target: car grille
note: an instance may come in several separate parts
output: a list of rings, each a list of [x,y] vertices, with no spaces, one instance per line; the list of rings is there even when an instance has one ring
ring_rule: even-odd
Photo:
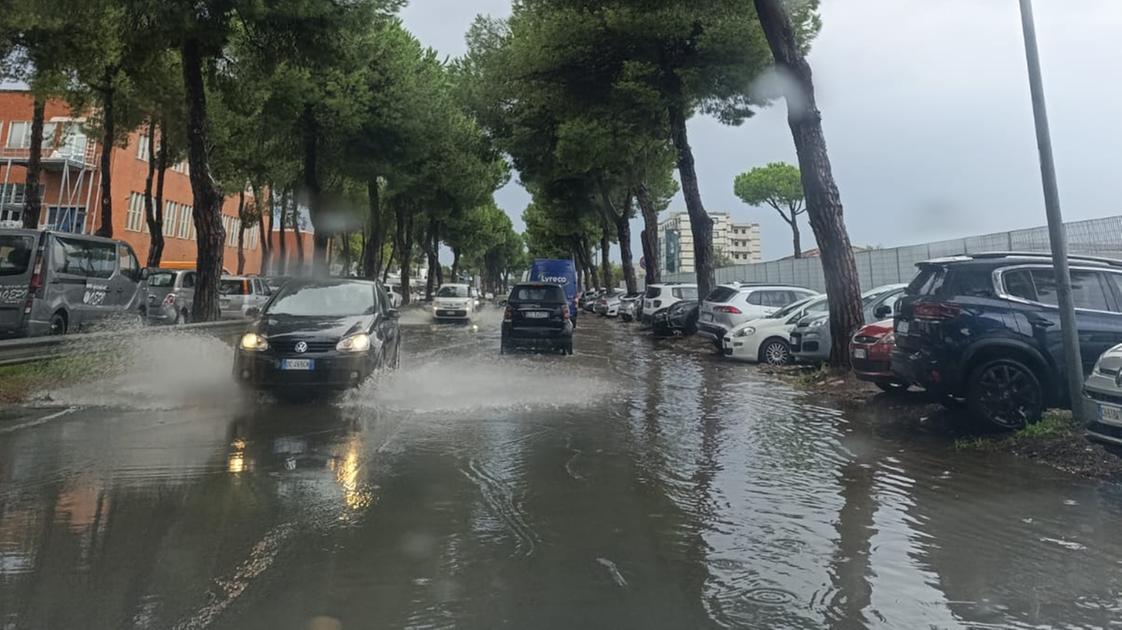
[[[447,316],[462,317],[466,316],[466,310],[438,309],[436,312],[437,316]]]
[[[879,341],[879,338],[866,335],[859,335],[854,337],[853,341],[856,343],[872,345]]]
[[[802,343],[802,337],[801,333],[792,332],[790,336],[790,348],[792,352],[800,352]]]
[[[1094,390],[1086,389],[1085,393],[1087,397],[1093,400],[1112,404],[1122,406],[1122,396],[1118,395],[1107,394]]]
[[[273,346],[277,351],[287,353],[296,353],[295,346],[301,341],[305,341],[307,348],[306,353],[321,353],[333,350],[336,346],[336,342],[322,341],[316,341],[300,340],[287,340],[282,343],[277,344]]]
[[[1118,443],[1122,443],[1122,427],[1105,424],[1097,421],[1092,421],[1088,426],[1087,431],[1094,437],[1098,437]]]

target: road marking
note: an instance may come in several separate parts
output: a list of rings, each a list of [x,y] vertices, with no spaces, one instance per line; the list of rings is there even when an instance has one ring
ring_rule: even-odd
[[[40,425],[78,410],[78,407],[70,407],[48,415],[38,419],[6,427],[0,428],[0,434],[5,434]]]

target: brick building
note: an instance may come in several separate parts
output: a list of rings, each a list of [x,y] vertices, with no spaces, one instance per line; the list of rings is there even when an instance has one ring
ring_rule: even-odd
[[[84,118],[74,115],[67,103],[53,99],[46,104],[40,183],[43,198],[39,227],[68,232],[92,233],[97,229],[100,204],[100,143],[88,136],[83,126]],[[114,237],[132,245],[141,261],[146,260],[150,238],[144,215],[144,194],[149,158],[146,132],[143,127],[130,133],[126,147],[113,147],[110,159]],[[0,226],[18,224],[22,216],[33,104],[31,94],[23,90],[0,90]],[[192,217],[193,198],[186,161],[170,166],[165,175],[164,196],[164,261],[195,261],[197,251],[195,230]],[[232,271],[237,269],[238,196],[228,194],[221,208],[227,235],[223,266]],[[245,232],[245,273],[256,273],[261,267],[261,233],[255,225]],[[288,232],[286,251],[290,259],[297,255],[293,235]],[[312,246],[310,234],[304,233],[305,256],[310,259]],[[276,250],[277,236],[275,232],[273,242]]]

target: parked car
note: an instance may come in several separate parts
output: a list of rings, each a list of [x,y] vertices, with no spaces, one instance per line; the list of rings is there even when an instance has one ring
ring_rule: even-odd
[[[1086,381],[1083,391],[1085,398],[1089,400],[1095,412],[1087,426],[1087,434],[1090,438],[1105,442],[1122,445],[1122,344],[1110,349],[1099,357]]]
[[[698,334],[712,340],[720,350],[725,334],[730,330],[740,324],[753,320],[763,318],[792,303],[817,295],[817,292],[805,288],[784,285],[731,283],[719,285],[711,291],[699,307]]]
[[[618,315],[619,302],[625,292],[619,289],[610,289],[603,292],[597,300],[594,308],[594,312],[603,316],[608,316],[610,311],[614,312],[613,316]]]
[[[60,334],[87,328],[108,318],[128,316],[137,317],[140,295],[141,268],[134,252],[127,243],[99,237],[42,230],[0,228],[0,338]]]
[[[895,344],[895,336],[893,328],[893,320],[889,319],[865,325],[855,333],[850,344],[850,358],[853,371],[858,379],[873,383],[886,392],[892,393],[908,390],[909,384],[898,377],[892,370],[891,357]]]
[[[573,354],[573,328],[567,295],[561,285],[545,283],[523,283],[515,286],[509,296],[502,324],[500,352],[505,354],[515,349],[527,347],[552,349],[569,355]]]
[[[196,274],[195,270],[178,270],[158,268],[150,268],[143,271],[142,294],[144,295],[139,308],[145,323],[156,325],[163,324],[182,324],[190,321],[193,303]]]
[[[663,283],[648,285],[644,293],[642,312],[640,322],[645,326],[653,325],[654,317],[656,313],[671,306],[678,301],[687,300],[697,301],[698,296],[696,284]]]
[[[268,301],[272,294],[267,284],[259,277],[245,276],[222,276],[219,283],[219,305],[221,317],[227,319],[236,319],[248,317],[248,310],[253,309],[261,309]]]
[[[1001,428],[1015,429],[1038,420],[1044,408],[1068,402],[1054,270],[1049,254],[994,253],[959,256],[920,263],[918,275],[911,282],[895,316],[895,349],[892,356],[893,371],[906,382],[917,384],[934,393],[965,400],[973,417]],[[1084,371],[1091,373],[1096,359],[1122,340],[1122,261],[1070,256],[1071,278]]]
[[[800,320],[791,334],[791,352],[795,361],[803,363],[819,363],[828,360],[832,349],[832,343],[828,312],[809,316]],[[881,320],[893,316],[894,306],[903,295],[906,285],[900,284],[890,284],[875,288],[862,294],[862,302],[865,321]]]
[[[593,313],[595,312],[595,304],[604,293],[606,289],[600,288],[598,289],[594,289],[586,292],[582,301],[582,306],[585,311]]]
[[[397,310],[390,308],[388,295],[379,283],[368,280],[333,279],[296,279],[286,284],[262,312],[252,306],[248,313],[257,319],[239,341],[234,364],[235,378],[248,386],[284,394],[334,391],[358,386],[377,368],[398,366],[400,340]]]
[[[815,296],[797,301],[765,317],[746,322],[731,329],[722,339],[722,353],[731,358],[742,361],[766,363],[772,365],[785,365],[791,361],[790,346],[790,334],[799,320],[807,316],[826,312],[828,304],[825,296]]]
[[[670,306],[659,310],[653,320],[652,326],[653,332],[656,336],[681,336],[692,335],[697,332],[698,312],[698,303],[696,299],[684,299],[677,301]]]
[[[622,321],[629,322],[638,318],[639,309],[642,303],[643,293],[639,292],[625,295],[621,297],[617,314]]]
[[[476,310],[476,301],[468,284],[444,284],[440,286],[433,299],[432,308],[434,318],[438,320],[468,320],[472,319]]]
[[[262,278],[270,292],[271,293],[276,293],[288,282],[292,280],[295,276],[283,275],[270,275]],[[161,264],[161,269],[169,269],[167,268]],[[192,266],[190,269],[194,269]]]

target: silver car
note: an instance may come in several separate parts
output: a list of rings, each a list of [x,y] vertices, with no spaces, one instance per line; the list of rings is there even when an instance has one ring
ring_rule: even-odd
[[[164,324],[181,324],[190,321],[193,303],[196,275],[195,270],[178,270],[154,268],[145,270],[146,275],[142,288],[144,296],[141,307],[141,313],[146,323],[157,325]]]
[[[1122,445],[1122,344],[1108,350],[1100,356],[1084,385],[1084,396],[1092,407],[1093,411],[1087,429],[1088,437],[1101,441]]]
[[[237,319],[247,317],[247,313],[251,308],[262,309],[272,295],[269,287],[261,278],[248,276],[222,276],[219,285],[219,303],[222,319]]]
[[[801,363],[818,363],[828,361],[832,348],[832,339],[829,322],[829,312],[805,316],[800,320],[790,334],[790,346],[792,358]],[[875,288],[862,294],[863,317],[866,323],[891,318],[895,312],[895,305],[904,294],[907,284],[890,284]]]

